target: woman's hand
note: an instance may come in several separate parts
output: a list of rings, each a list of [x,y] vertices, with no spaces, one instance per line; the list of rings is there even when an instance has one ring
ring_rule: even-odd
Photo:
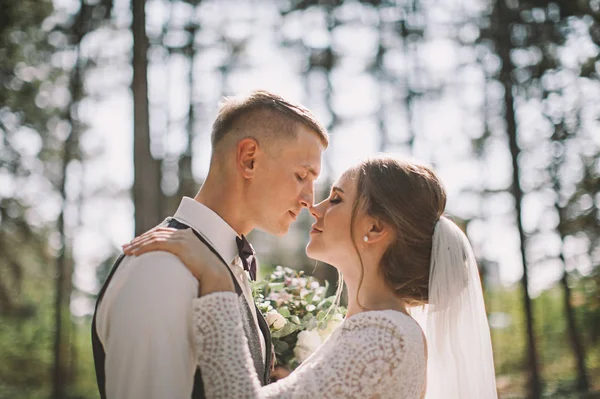
[[[195,277],[199,280],[200,286],[199,292],[201,296],[220,291],[234,291],[233,283],[229,272],[218,257],[207,247],[200,242],[191,229],[178,230],[173,228],[157,227],[137,237],[128,244],[122,246],[125,254],[131,256],[138,256],[151,251],[165,251],[173,254],[179,258]]]

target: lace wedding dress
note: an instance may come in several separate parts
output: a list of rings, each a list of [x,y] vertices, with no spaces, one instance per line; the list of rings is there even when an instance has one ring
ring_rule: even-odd
[[[194,300],[193,307],[197,361],[201,369],[207,398],[239,399],[340,398],[374,398],[415,399],[420,398],[425,387],[426,365],[424,341],[421,330],[415,321],[403,313],[391,310],[363,312],[346,319],[313,355],[306,359],[290,376],[262,388],[254,370],[252,359],[245,340],[237,297],[232,293],[214,293]]]

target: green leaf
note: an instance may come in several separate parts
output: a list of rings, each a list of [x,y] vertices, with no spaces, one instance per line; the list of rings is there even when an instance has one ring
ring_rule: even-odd
[[[277,282],[279,283],[269,283],[268,286],[270,290],[275,291],[280,291],[284,288],[285,284],[281,282],[282,283]]]
[[[283,328],[279,330],[271,331],[271,334],[273,338],[280,338],[285,337],[291,334],[296,331],[299,327],[298,325],[291,323],[287,323]]]
[[[289,350],[289,344],[284,341],[280,340],[274,340],[274,345],[275,351],[277,354],[281,354],[287,350],[288,348]]]
[[[321,311],[318,312],[316,317],[317,321],[323,321],[326,315],[326,312],[321,310]]]
[[[307,322],[312,321],[310,320],[314,319],[314,315],[310,313],[307,313],[303,318],[302,316],[302,321],[306,323]]]
[[[283,317],[288,318],[290,317],[290,312],[287,306],[285,306],[278,309],[278,313],[282,315]]]
[[[311,319],[305,324],[304,329],[307,330],[313,330],[317,328],[318,324],[317,320],[314,317]]]
[[[311,303],[312,301],[314,296],[314,292],[311,292],[304,297],[304,298],[307,303]]]

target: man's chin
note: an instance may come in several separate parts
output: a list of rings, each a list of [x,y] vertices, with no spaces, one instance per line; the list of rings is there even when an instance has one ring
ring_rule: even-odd
[[[283,224],[275,227],[269,226],[268,228],[266,227],[258,227],[258,229],[269,234],[276,236],[281,237],[285,235],[289,232],[290,226],[290,224],[284,225],[286,224]]]
[[[282,226],[278,233],[275,234],[280,237],[286,235],[289,231],[290,230],[290,226],[289,224],[287,225]]]
[[[282,237],[286,235],[288,233],[289,229],[289,228],[287,229],[273,233],[273,235],[277,236],[278,237]]]

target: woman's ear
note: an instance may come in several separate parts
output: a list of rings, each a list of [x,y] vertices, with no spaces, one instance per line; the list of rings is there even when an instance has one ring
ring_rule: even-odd
[[[239,142],[237,146],[236,160],[236,164],[243,177],[247,179],[251,179],[254,175],[255,171],[255,163],[257,154],[259,149],[258,142],[253,138],[245,138]]]
[[[363,238],[365,242],[372,243],[378,242],[388,237],[389,229],[387,225],[383,223],[378,219],[372,218],[370,222],[368,231]]]

